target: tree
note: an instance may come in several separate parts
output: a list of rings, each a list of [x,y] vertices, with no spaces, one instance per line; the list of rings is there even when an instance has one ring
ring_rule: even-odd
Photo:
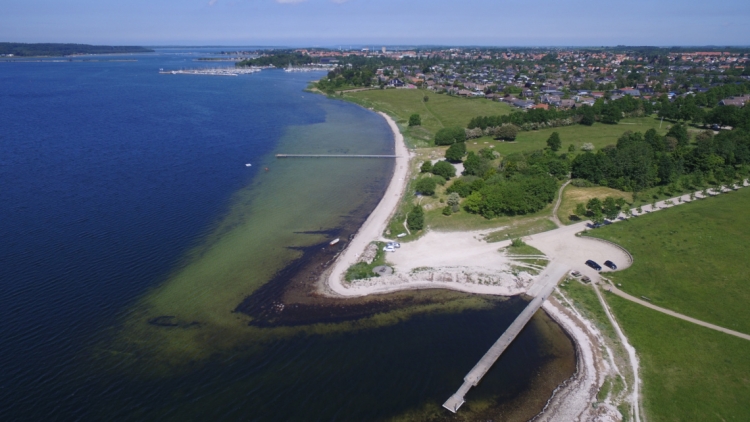
[[[420,126],[421,124],[421,119],[420,115],[415,113],[410,116],[408,125],[411,126]]]
[[[432,166],[433,168],[431,161],[427,160],[429,161],[426,161],[421,165],[420,170],[423,173],[431,173],[432,171]]]
[[[601,209],[594,211],[592,215],[592,222],[596,225],[600,225],[604,223],[604,216],[601,210]]]
[[[574,152],[575,150],[575,146],[572,144],[570,144],[568,148],[568,152]]]
[[[437,186],[437,182],[434,178],[430,177],[423,177],[418,180],[415,185],[416,191],[424,195],[430,196],[434,194]]]
[[[460,143],[455,143],[450,146],[446,152],[445,157],[447,161],[455,163],[460,163],[466,153],[466,146],[465,142],[458,142]]]
[[[583,125],[592,126],[595,122],[595,114],[594,110],[591,106],[585,105],[582,108],[582,117],[580,123]]]
[[[409,230],[416,231],[422,230],[424,227],[424,211],[421,205],[415,205],[407,217],[407,226]]]
[[[558,151],[561,147],[561,140],[558,132],[553,132],[547,140],[546,142],[548,147],[553,151]]]
[[[678,146],[687,146],[689,143],[689,135],[687,129],[687,127],[683,125],[678,123],[671,127],[666,136],[671,137],[677,139]]]
[[[438,131],[435,136],[435,145],[451,145],[457,142],[464,142],[466,139],[466,134],[464,128],[456,126],[457,127],[453,127],[443,128]]]
[[[495,130],[495,139],[507,140],[511,141],[515,140],[519,130],[517,126],[510,124],[506,124],[508,125],[503,125],[499,127]]]
[[[602,201],[597,198],[591,198],[587,203],[586,208],[592,213],[594,213],[598,211],[601,212],[602,208]]]
[[[438,161],[432,168],[432,173],[436,175],[444,177],[447,180],[455,176],[456,170],[454,166],[446,161]]]
[[[425,95],[423,98],[423,102],[425,102],[425,103],[429,101],[429,96]]]
[[[584,204],[582,203],[578,203],[576,206],[575,210],[575,214],[579,217],[583,218],[586,214],[586,208]]]
[[[602,109],[602,122],[610,124],[617,124],[622,117],[622,113],[618,106],[612,101],[608,102]]]
[[[614,198],[607,196],[603,203],[603,208],[604,214],[609,221],[616,219],[620,212],[620,208],[618,207]]]

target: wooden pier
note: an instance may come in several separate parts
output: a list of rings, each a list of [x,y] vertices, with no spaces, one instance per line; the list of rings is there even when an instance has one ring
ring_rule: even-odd
[[[276,154],[276,158],[398,158],[401,156],[395,155],[366,155],[344,154]]]
[[[552,292],[557,284],[567,273],[567,268],[551,261],[529,291],[538,292],[534,298],[474,367],[464,378],[464,382],[457,391],[442,406],[455,414],[465,401],[464,397],[471,387],[478,385],[482,378],[527,324],[546,299]]]

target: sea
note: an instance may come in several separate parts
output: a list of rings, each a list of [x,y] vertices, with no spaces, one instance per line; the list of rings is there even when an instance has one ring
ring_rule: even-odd
[[[408,292],[351,302],[319,296],[313,286],[381,198],[393,172],[393,159],[277,158],[276,154],[393,154],[393,135],[383,118],[369,109],[305,90],[324,72],[289,73],[275,68],[237,77],[159,74],[160,70],[234,66],[230,63],[197,61],[201,57],[218,58],[220,49],[162,48],[147,54],[0,61],[0,407],[1,421],[268,421],[527,420],[539,413],[556,388],[575,372],[575,350],[571,340],[548,316],[539,312],[454,415],[439,406],[461,385],[463,377],[523,308],[527,301],[445,292]],[[343,239],[334,249],[327,245],[333,238]]]

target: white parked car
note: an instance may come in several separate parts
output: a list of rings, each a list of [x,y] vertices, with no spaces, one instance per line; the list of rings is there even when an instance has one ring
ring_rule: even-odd
[[[392,246],[385,246],[383,249],[383,251],[388,252],[395,252],[395,248]]]

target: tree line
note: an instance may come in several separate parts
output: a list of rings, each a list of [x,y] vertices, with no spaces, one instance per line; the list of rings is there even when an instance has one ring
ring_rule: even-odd
[[[724,131],[715,136],[710,130],[699,133],[692,142],[686,126],[676,123],[665,136],[658,135],[654,129],[649,130],[644,134],[637,132],[627,132],[619,138],[617,144],[606,147],[596,153],[587,152],[576,157],[572,163],[572,177],[583,179],[604,186],[626,191],[639,192],[655,186],[674,186],[679,183],[686,187],[700,186],[706,183],[719,183],[735,179],[742,174],[747,174],[750,167],[750,132],[740,129]]]
[[[549,127],[558,127],[576,124],[591,125],[598,121],[603,123],[614,124],[618,123],[623,117],[635,117],[653,114],[654,106],[651,102],[627,95],[620,98],[606,102],[601,98],[596,100],[592,106],[585,105],[572,109],[559,109],[551,106],[548,110],[542,109],[532,109],[525,111],[515,111],[506,115],[484,116],[478,116],[471,119],[467,126],[468,130],[479,129],[485,132],[490,132],[504,126],[512,125],[521,130],[534,130]]]
[[[19,57],[30,56],[64,56],[86,54],[109,54],[140,53],[153,52],[154,50],[136,46],[108,46],[66,43],[18,43],[0,42],[0,53],[5,55],[12,54]]]

